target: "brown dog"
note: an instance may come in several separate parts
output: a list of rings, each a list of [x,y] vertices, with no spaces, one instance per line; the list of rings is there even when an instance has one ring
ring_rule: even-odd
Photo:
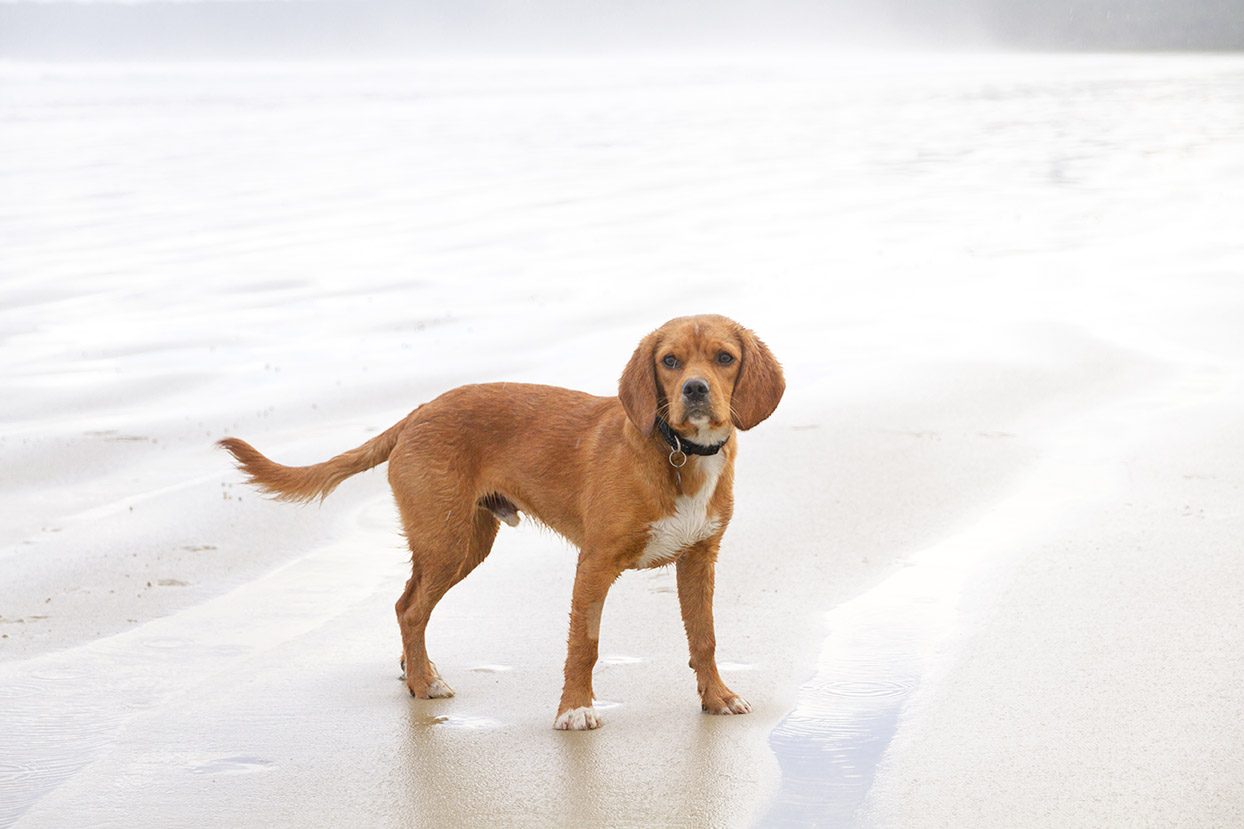
[[[412,554],[412,575],[395,606],[403,641],[403,665],[410,694],[423,699],[453,695],[425,651],[424,631],[438,599],[488,556],[501,521],[517,525],[520,510],[550,527],[579,547],[564,684],[554,728],[576,730],[597,728],[601,721],[593,706],[592,670],[597,659],[600,617],[607,591],[623,570],[675,564],[679,599],[703,710],[716,714],[749,713],[750,705],[724,685],[716,665],[712,602],[715,564],[720,541],[731,515],[735,429],[748,430],[773,413],[784,391],[783,371],[766,346],[750,331],[724,317],[709,315],[673,319],[643,339],[622,374],[618,397],[605,398],[555,387],[507,383],[458,387],[420,407],[379,436],[328,461],[303,468],[275,464],[239,438],[221,440],[254,484],[281,499],[299,501],[326,497],[343,479],[389,460],[389,477]]]

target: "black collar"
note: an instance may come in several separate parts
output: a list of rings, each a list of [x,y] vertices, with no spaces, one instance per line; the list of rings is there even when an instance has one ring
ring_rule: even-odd
[[[692,442],[675,433],[672,428],[664,418],[659,417],[655,420],[657,426],[668,445],[676,452],[680,452],[687,455],[711,456],[717,454],[729,439],[728,435],[722,442],[712,445],[703,445]]]

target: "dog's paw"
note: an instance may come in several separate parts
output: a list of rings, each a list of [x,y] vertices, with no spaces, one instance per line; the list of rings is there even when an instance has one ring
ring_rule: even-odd
[[[597,729],[601,724],[601,720],[594,707],[578,707],[560,713],[555,720],[554,726],[555,730],[571,730],[576,731]]]
[[[437,678],[421,686],[413,685],[408,681],[408,689],[413,697],[424,699],[437,699],[453,697],[455,692],[442,678]]]
[[[703,710],[709,713],[717,715],[748,714],[752,711],[750,704],[744,699],[736,695],[732,695],[723,699],[711,701],[704,701],[702,705]]]

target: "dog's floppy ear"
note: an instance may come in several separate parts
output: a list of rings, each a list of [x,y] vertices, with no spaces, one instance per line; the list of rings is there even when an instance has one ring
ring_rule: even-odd
[[[657,391],[654,364],[657,333],[653,332],[642,340],[625,368],[619,381],[619,397],[628,417],[645,437],[651,434],[654,427],[657,413]]]
[[[747,430],[755,426],[770,416],[776,408],[784,392],[785,382],[781,367],[765,344],[756,337],[750,330],[739,327],[737,332],[742,345],[742,357],[731,400],[732,420],[738,429]]]

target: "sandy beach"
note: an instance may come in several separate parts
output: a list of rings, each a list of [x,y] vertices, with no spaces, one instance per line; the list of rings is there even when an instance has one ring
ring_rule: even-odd
[[[1244,517],[1239,460],[1244,449],[1244,154],[1244,58],[1171,56],[865,57],[837,62],[687,60],[155,65],[0,65],[0,826],[546,826],[1224,826],[1244,824]],[[755,709],[744,718],[701,715],[670,569],[625,574],[607,599],[595,685],[605,726],[590,734],[554,732],[576,551],[530,522],[502,531],[490,559],[441,602],[428,630],[429,650],[457,697],[414,701],[399,678],[394,606],[409,569],[383,467],[349,480],[321,506],[272,503],[246,487],[213,441],[237,434],[285,464],[312,463],[360,443],[451,386],[490,380],[541,382],[609,395],[638,338],[670,317],[722,312],[757,330],[784,364],[789,390],[774,418],[740,437],[735,510],[717,571],[717,642],[723,676]]]

